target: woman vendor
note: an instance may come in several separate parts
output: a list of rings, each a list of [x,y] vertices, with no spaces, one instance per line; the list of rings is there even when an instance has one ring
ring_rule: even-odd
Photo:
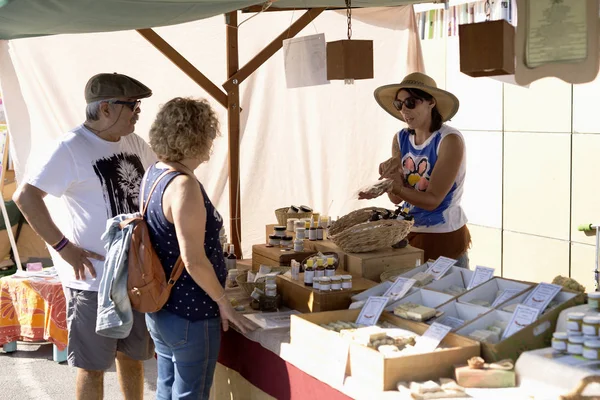
[[[453,94],[437,88],[436,82],[430,77],[421,73],[413,73],[406,76],[400,84],[385,85],[376,89],[374,95],[379,105],[392,116],[406,123],[408,127],[394,135],[392,143],[392,157],[379,165],[380,179],[392,179],[393,183],[388,193],[390,200],[396,204],[404,201],[414,219],[414,225],[408,238],[410,245],[424,250],[425,259],[435,259],[442,255],[457,260],[456,266],[468,268],[468,250],[471,240],[467,225],[467,219],[461,205],[466,169],[466,157],[464,140],[460,132],[444,123],[457,113],[460,101]],[[360,193],[359,198],[363,199],[377,197],[366,193]]]

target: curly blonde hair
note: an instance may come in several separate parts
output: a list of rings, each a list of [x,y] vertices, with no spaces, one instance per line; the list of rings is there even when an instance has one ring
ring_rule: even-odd
[[[150,139],[150,145],[161,161],[179,161],[185,158],[198,158],[204,161],[208,160],[212,147],[213,141],[219,134],[219,122],[214,111],[206,99],[198,100],[191,98],[176,97],[162,106],[157,115],[150,129],[149,135]]]

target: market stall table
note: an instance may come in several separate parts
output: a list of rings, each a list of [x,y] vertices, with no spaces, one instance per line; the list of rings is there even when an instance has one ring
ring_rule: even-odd
[[[66,349],[68,338],[65,297],[61,283],[57,276],[45,273],[26,275],[22,273],[0,278],[0,344],[6,353],[16,351],[16,345],[17,341],[33,342],[46,341],[53,343],[53,355],[54,361],[61,362],[66,360]]]

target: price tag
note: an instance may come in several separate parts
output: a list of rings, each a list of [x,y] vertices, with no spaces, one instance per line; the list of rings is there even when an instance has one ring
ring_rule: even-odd
[[[558,285],[545,283],[540,283],[535,287],[527,297],[523,303],[525,305],[540,310],[540,313],[542,313],[555,296],[562,290],[562,287]]]
[[[511,298],[522,291],[521,289],[505,289],[496,299],[492,304],[491,306],[492,308],[496,308],[498,306]]]
[[[502,339],[504,339],[510,336],[519,331],[525,327],[536,321],[541,311],[538,309],[519,304],[515,310],[509,323],[503,334]]]
[[[432,275],[434,280],[438,280],[443,277],[448,270],[456,263],[456,260],[451,259],[446,257],[440,256],[429,268],[425,273]]]
[[[472,288],[490,280],[494,275],[495,269],[481,266],[477,266],[475,270],[467,287],[467,290],[473,289]]]
[[[371,326],[376,324],[387,303],[389,299],[388,297],[380,296],[370,296],[367,301],[363,307],[356,321],[356,323],[360,325]]]
[[[440,324],[441,323],[434,322],[429,328],[422,336],[417,339],[415,346],[415,350],[422,352],[431,352],[435,350],[440,343],[444,338],[452,329],[451,327]]]
[[[414,279],[404,278],[399,276],[392,285],[382,296],[390,298],[389,302],[393,302],[398,300],[405,296],[412,287],[416,282]]]

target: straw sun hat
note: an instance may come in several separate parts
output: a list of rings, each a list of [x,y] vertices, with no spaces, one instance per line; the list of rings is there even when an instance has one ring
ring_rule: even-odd
[[[376,100],[381,107],[391,115],[398,119],[405,121],[401,113],[397,110],[393,104],[397,94],[400,89],[419,89],[429,94],[435,99],[438,111],[441,115],[443,123],[455,115],[459,108],[459,100],[452,93],[437,88],[436,82],[430,77],[422,73],[416,72],[406,76],[401,83],[381,86],[375,90],[374,95]]]

